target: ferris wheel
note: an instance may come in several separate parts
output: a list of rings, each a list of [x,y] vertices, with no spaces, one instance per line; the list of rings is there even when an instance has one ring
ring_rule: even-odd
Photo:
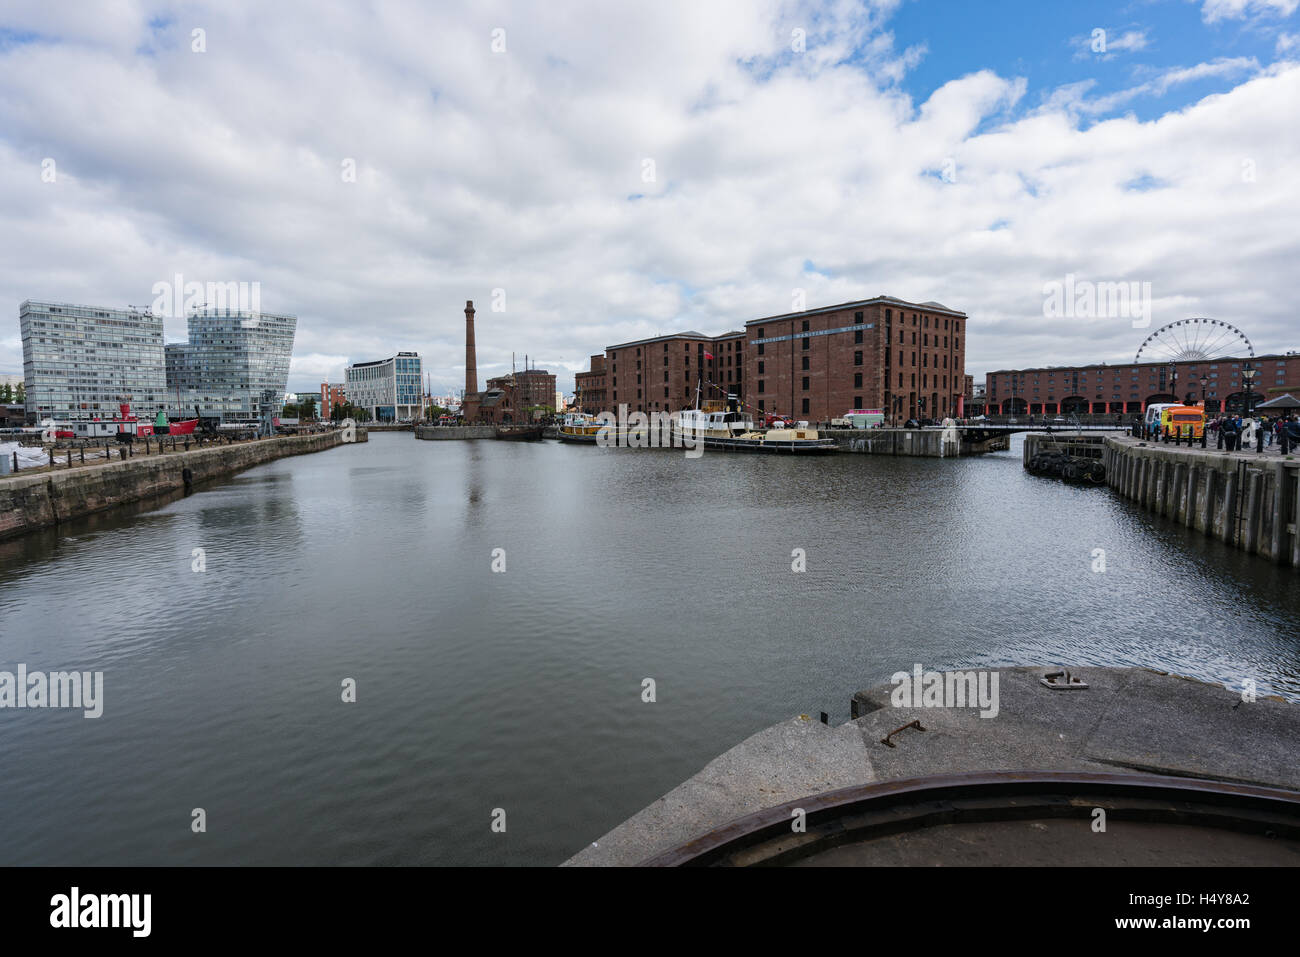
[[[1135,356],[1135,363],[1148,362],[1188,362],[1213,360],[1234,357],[1254,357],[1253,347],[1244,333],[1230,323],[1203,317],[1175,321],[1156,330],[1143,341]]]

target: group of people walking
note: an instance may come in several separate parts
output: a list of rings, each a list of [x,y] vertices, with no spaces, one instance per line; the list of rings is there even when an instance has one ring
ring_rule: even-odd
[[[1262,416],[1253,421],[1254,427],[1255,452],[1261,453],[1275,444],[1279,445],[1281,454],[1285,455],[1300,447],[1300,422],[1295,415],[1280,415],[1273,417]],[[1242,450],[1242,435],[1252,423],[1251,419],[1243,419],[1240,414],[1223,414],[1209,421],[1205,426],[1210,434],[1216,435],[1216,449],[1231,451]]]

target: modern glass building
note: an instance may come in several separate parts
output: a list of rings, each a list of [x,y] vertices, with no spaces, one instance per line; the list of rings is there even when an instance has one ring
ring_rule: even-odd
[[[297,320],[296,316],[207,308],[193,311],[188,317],[189,342],[166,345],[166,378],[171,400],[168,404],[178,415],[193,415],[197,406],[200,416],[229,422],[261,419],[265,394],[274,393],[272,412],[278,412],[286,389]]]
[[[367,409],[375,421],[390,421],[419,418],[422,408],[422,364],[417,352],[399,352],[396,356],[388,359],[353,364],[347,367],[345,388],[347,399],[354,406]]]
[[[92,419],[116,413],[119,403],[127,400],[141,417],[152,417],[160,408],[173,416],[193,417],[196,406],[202,416],[225,421],[260,420],[264,394],[273,393],[276,412],[285,392],[297,320],[295,316],[210,309],[194,311],[188,318],[189,342],[164,345],[162,317],[145,310],[108,308],[26,300],[19,307],[28,421],[38,422],[48,418],[60,422]]]
[[[146,311],[28,300],[19,305],[20,333],[24,358],[25,410],[28,422],[86,420],[116,413],[120,401],[129,401],[138,409],[153,410],[166,404],[168,391],[164,361],[163,318]]]

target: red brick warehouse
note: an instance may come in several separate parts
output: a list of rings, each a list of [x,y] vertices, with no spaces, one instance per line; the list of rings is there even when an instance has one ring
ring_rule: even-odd
[[[697,381],[702,377],[712,385],[702,398],[717,399],[730,392],[754,410],[822,422],[856,408],[879,408],[901,420],[911,417],[961,415],[966,387],[964,368],[966,314],[934,302],[916,304],[883,295],[872,299],[751,320],[743,330],[712,336],[690,331],[608,346],[603,364],[593,357],[591,371],[578,374],[581,406],[587,411],[615,411],[621,403],[638,412],[673,411],[694,406]]]
[[[914,304],[885,295],[871,299],[759,319],[746,322],[747,402],[760,410],[823,422],[850,409],[878,408],[900,420],[911,417],[961,415],[964,398],[964,345],[966,314],[934,302]]]

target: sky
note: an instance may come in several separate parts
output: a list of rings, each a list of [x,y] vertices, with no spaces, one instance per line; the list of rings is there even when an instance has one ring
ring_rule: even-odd
[[[154,305],[178,284],[237,284],[265,310],[299,316],[289,390],[303,392],[342,378],[344,365],[418,350],[437,393],[463,386],[465,300],[475,301],[479,382],[525,361],[557,373],[561,390],[607,345],[676,331],[727,332],[757,317],[882,295],[941,303],[968,313],[967,373],[1034,365],[1131,361],[1143,339],[1164,323],[1204,315],[1236,324],[1261,354],[1300,348],[1293,303],[1300,251],[1300,0],[1136,0],[1104,2],[917,0],[659,0],[652,4],[581,2],[181,2],[7,0],[0,9],[0,315],[0,374],[23,371],[17,307],[26,298],[120,307]],[[1065,284],[1135,283],[1151,307],[1144,315],[1050,309],[1048,290]],[[183,308],[165,320],[168,342],[185,339]]]

